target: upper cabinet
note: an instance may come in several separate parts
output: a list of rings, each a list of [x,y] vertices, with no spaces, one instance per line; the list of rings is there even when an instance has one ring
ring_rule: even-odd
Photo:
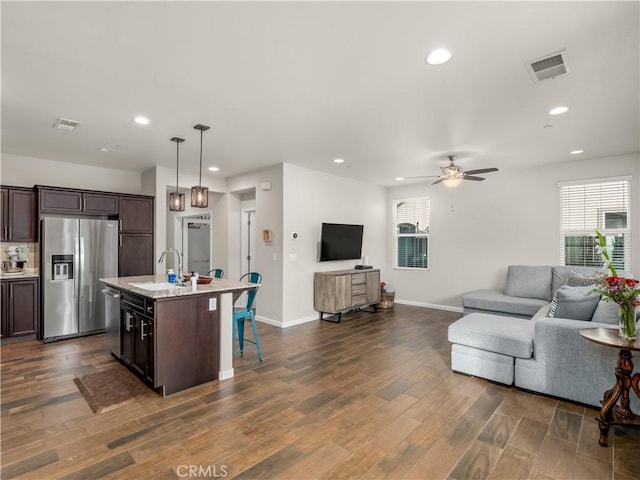
[[[39,209],[41,213],[74,214],[113,215],[118,215],[118,196],[115,194],[86,192],[64,189],[39,188]]]
[[[33,189],[14,187],[1,187],[1,212],[2,216],[1,227],[1,241],[12,241],[33,242],[37,241],[36,214],[36,195]]]
[[[121,196],[119,200],[120,233],[126,233],[149,234],[153,233],[154,205],[153,197],[133,197]]]

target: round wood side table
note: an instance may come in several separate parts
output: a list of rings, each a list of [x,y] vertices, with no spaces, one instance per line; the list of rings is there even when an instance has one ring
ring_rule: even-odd
[[[630,387],[640,398],[640,372],[633,375],[632,351],[640,351],[640,340],[631,341],[621,338],[617,328],[593,328],[580,330],[580,334],[589,341],[608,347],[619,349],[619,353],[617,365],[615,372],[616,384],[604,393],[600,414],[596,419],[599,424],[600,433],[599,444],[604,447],[608,447],[608,433],[612,425],[623,425],[640,427],[640,417],[633,413],[630,407],[629,394]],[[616,406],[617,400],[620,400],[620,405]]]

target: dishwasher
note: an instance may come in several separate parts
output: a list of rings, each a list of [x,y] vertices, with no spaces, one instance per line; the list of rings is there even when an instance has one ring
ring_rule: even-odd
[[[111,289],[107,287],[102,292],[105,296],[105,319],[106,341],[107,348],[116,358],[120,359],[121,355],[121,335],[120,328],[121,324],[120,317],[120,292],[117,290]]]

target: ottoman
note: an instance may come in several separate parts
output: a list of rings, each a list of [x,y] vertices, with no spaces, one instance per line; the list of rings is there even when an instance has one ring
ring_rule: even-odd
[[[482,313],[472,313],[458,320],[448,327],[448,339],[452,344],[451,367],[454,371],[488,379],[503,384],[510,385],[514,383],[514,370],[515,358],[531,358],[533,353],[533,343],[535,322],[523,319]]]

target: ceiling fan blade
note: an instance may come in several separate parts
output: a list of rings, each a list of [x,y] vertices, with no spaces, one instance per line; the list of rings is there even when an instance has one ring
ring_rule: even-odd
[[[465,175],[463,178],[465,180],[479,181],[483,181],[486,179],[482,177],[472,176]]]
[[[477,174],[495,172],[499,170],[496,168],[484,168],[486,169],[482,169],[470,170],[465,172],[465,175],[472,175]]]
[[[441,176],[437,175],[432,175],[428,176],[418,176],[406,177],[409,179],[428,178],[438,178]]]
[[[445,178],[440,178],[440,179],[432,183],[432,185],[438,184],[439,183],[443,181],[444,179]]]

